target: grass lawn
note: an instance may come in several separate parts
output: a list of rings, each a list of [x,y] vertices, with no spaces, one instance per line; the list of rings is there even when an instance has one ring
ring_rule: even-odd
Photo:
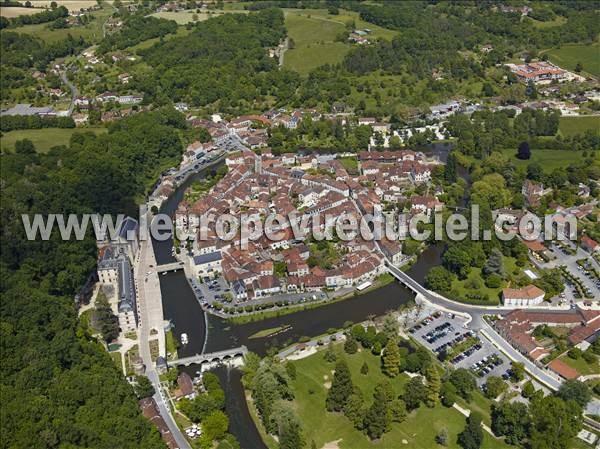
[[[434,440],[437,432],[443,428],[447,428],[449,435],[449,448],[458,448],[456,441],[457,436],[465,427],[465,418],[453,408],[446,408],[440,405],[431,409],[423,406],[409,415],[403,423],[393,423],[390,431],[383,436],[381,440],[375,443],[371,442],[365,434],[355,429],[347,418],[340,414],[325,412],[325,400],[327,392],[326,383],[331,381],[334,364],[326,362],[323,357],[323,350],[314,355],[292,363],[296,365],[297,376],[292,385],[295,395],[294,404],[303,424],[303,428],[308,442],[313,440],[320,449],[325,443],[340,440],[339,445],[340,449],[365,449],[369,448],[388,449],[405,447],[413,449],[429,449],[438,447]],[[364,350],[353,355],[344,355],[350,368],[354,384],[360,388],[367,403],[371,403],[373,391],[377,383],[385,379],[380,369],[380,358]],[[500,440],[496,440],[485,433],[483,448],[509,448]],[[401,394],[408,379],[405,374],[391,381],[397,394]],[[360,368],[365,361],[369,367],[368,375],[360,375]],[[341,351],[341,344],[336,347]]]
[[[176,340],[173,335],[172,331],[166,331],[165,334],[165,340],[166,352],[171,355],[170,359],[176,359],[178,356],[177,351],[177,347],[178,345]]]
[[[27,130],[17,130],[4,133],[0,138],[0,148],[2,151],[13,150],[16,140],[28,139],[32,141],[37,151],[41,153],[47,152],[51,148],[58,145],[68,145],[71,137],[76,132],[83,132],[90,131],[98,134],[107,132],[106,128],[100,127],[85,127],[83,128],[74,128],[70,129],[56,128],[33,129]]]
[[[590,129],[595,131],[595,133],[600,135],[600,116],[592,116],[570,117],[564,116],[566,117],[560,117],[559,122],[559,132],[564,136],[572,136],[578,134],[583,134]]]
[[[600,43],[596,42],[593,44],[578,44],[564,45],[558,49],[550,49],[544,52],[549,56],[549,60],[563,68],[573,71],[578,63],[583,64],[583,71],[596,77],[600,76]]]
[[[566,354],[558,358],[562,361],[569,366],[577,370],[580,374],[585,375],[596,374],[600,374],[600,364],[597,357],[595,363],[589,364],[581,357],[577,359],[573,359]]]
[[[83,26],[76,26],[63,29],[52,30],[48,28],[48,24],[46,23],[27,25],[11,29],[9,30],[12,32],[28,34],[32,35],[50,43],[65,39],[70,34],[75,38],[82,37],[87,40],[96,42],[102,39],[102,28],[103,24],[114,11],[110,6],[106,5],[103,9],[91,12],[91,15],[95,18],[90,23]]]
[[[545,172],[551,172],[557,168],[563,168],[573,163],[581,162],[585,159],[580,151],[562,150],[545,150],[535,149],[531,151],[531,158],[528,160],[520,160],[515,157],[516,153],[516,149],[504,149],[502,152],[506,157],[514,163],[517,168],[525,168],[529,164],[533,162],[539,162],[542,166]],[[596,164],[600,162],[597,159]]]
[[[109,354],[120,371],[121,371],[123,367],[122,362],[122,356],[120,352],[118,351],[113,351],[115,352],[110,352]]]

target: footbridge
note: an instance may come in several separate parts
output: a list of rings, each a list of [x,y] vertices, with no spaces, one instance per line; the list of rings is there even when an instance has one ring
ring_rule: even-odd
[[[157,272],[162,274],[175,271],[182,270],[184,269],[184,262],[176,261],[178,262],[174,262],[165,264],[158,265],[156,269]]]
[[[191,356],[177,359],[168,363],[176,366],[188,366],[193,364],[214,363],[220,363],[228,361],[238,357],[242,357],[249,352],[246,346],[241,346],[241,347],[210,353],[198,354]]]

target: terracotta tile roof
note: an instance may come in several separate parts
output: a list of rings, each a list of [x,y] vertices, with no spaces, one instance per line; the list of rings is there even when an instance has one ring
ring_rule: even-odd
[[[558,374],[562,377],[566,379],[576,379],[580,377],[580,373],[563,362],[561,360],[555,359],[548,365],[549,368]]]

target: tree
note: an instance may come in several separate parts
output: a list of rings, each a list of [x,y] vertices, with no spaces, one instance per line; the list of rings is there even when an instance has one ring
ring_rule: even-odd
[[[332,363],[336,361],[337,357],[337,356],[334,345],[332,340],[330,340],[326,351],[324,355],[324,359],[328,362]]]
[[[482,270],[483,274],[487,276],[494,275],[494,274],[502,278],[505,276],[504,267],[503,255],[501,251],[497,248],[493,248],[487,261]]]
[[[562,383],[556,395],[566,401],[573,400],[583,408],[588,404],[592,397],[591,389],[583,382],[573,379],[569,379]]]
[[[519,144],[518,149],[517,155],[516,157],[521,160],[529,160],[531,156],[531,153],[529,143],[525,141],[524,141]]]
[[[287,361],[284,365],[289,378],[293,380],[296,379],[296,368],[295,364],[289,361]]]
[[[492,404],[491,415],[492,423],[491,427],[495,435],[501,436],[505,436],[508,443],[514,445],[520,444],[528,435],[529,431],[530,419],[527,406],[520,402],[503,402],[500,404]]]
[[[95,322],[95,326],[100,332],[103,338],[107,342],[112,341],[118,337],[119,333],[119,325],[117,316],[113,312],[108,300],[104,294],[100,293],[97,297],[95,304],[95,308],[93,316],[93,321]]]
[[[305,443],[302,433],[301,424],[299,419],[290,403],[286,401],[280,400],[274,404],[272,418],[275,421],[272,428],[276,429],[276,432],[279,438],[279,449],[292,449],[303,448]]]
[[[350,335],[349,335],[346,340],[345,344],[344,345],[344,349],[347,354],[354,354],[357,352],[358,348],[357,341]]]
[[[457,443],[464,449],[479,449],[483,441],[483,431],[481,425],[482,418],[480,414],[473,411],[467,419],[466,427],[458,436]]]
[[[395,399],[390,402],[388,411],[389,411],[390,418],[392,422],[401,422],[405,420],[407,415],[406,405],[403,400],[399,399]]]
[[[500,377],[496,376],[489,376],[486,381],[485,388],[485,392],[486,396],[490,399],[495,399],[507,390],[508,386]]]
[[[155,392],[155,390],[150,380],[145,376],[138,375],[136,378],[136,383],[134,389],[136,396],[141,399],[153,396]]]
[[[372,354],[378,356],[380,356],[382,351],[382,346],[380,342],[381,341],[375,341],[371,349]]]
[[[411,379],[407,384],[403,393],[402,398],[406,405],[407,410],[411,411],[418,408],[420,404],[426,397],[426,390],[424,385],[420,376],[416,376]]]
[[[557,449],[567,449],[571,441],[581,429],[583,420],[581,410],[578,404],[574,401],[565,402],[561,398],[554,396],[548,396],[537,399],[531,402],[530,407],[531,424],[530,441],[530,445],[532,449],[544,449],[548,448]]]
[[[444,180],[449,184],[454,184],[457,180],[457,159],[455,153],[451,151],[448,155],[446,164],[444,168]]]
[[[457,394],[467,401],[470,400],[472,392],[476,387],[476,383],[474,378],[468,370],[463,368],[460,368],[455,370],[450,374],[449,378],[449,382],[453,384],[456,389]]]
[[[360,430],[363,428],[365,415],[366,415],[366,408],[364,403],[364,399],[361,391],[357,388],[355,388],[354,391],[347,400],[343,410],[344,415],[351,421],[356,429]]]
[[[575,72],[579,73],[583,70],[583,66],[581,62],[577,62],[576,66],[575,67]]]
[[[452,383],[448,382],[444,382],[442,385],[440,395],[442,404],[446,407],[452,407],[456,401],[457,395],[456,387]]]
[[[441,381],[439,373],[434,364],[430,364],[426,372],[426,377],[427,381],[425,403],[428,407],[432,408],[436,406],[440,400]]]
[[[365,361],[361,367],[361,369],[360,371],[362,375],[367,375],[369,371],[369,367],[366,361]]]
[[[447,292],[451,290],[452,282],[455,278],[455,275],[448,270],[442,266],[437,266],[430,269],[426,277],[425,282],[428,289],[440,292]]]
[[[528,381],[523,385],[522,390],[522,396],[527,399],[528,399],[532,398],[535,392],[535,388],[532,382]]]
[[[369,408],[365,416],[365,429],[368,435],[372,439],[378,439],[387,431],[388,425],[388,402],[383,389],[375,388],[374,397],[372,405]]]
[[[397,338],[398,334],[398,320],[394,314],[389,314],[385,316],[382,327],[381,332],[388,339]]]
[[[337,362],[332,383],[327,395],[326,402],[326,407],[328,411],[334,411],[338,412],[342,410],[353,390],[353,386],[350,372],[345,360],[342,359]]]
[[[524,364],[519,362],[513,362],[515,361],[511,362],[510,376],[513,381],[518,382],[522,381],[525,377],[525,371]]]
[[[225,413],[221,409],[213,412],[205,418],[202,422],[202,432],[210,441],[214,441],[223,438],[226,433],[229,426],[229,419]]]
[[[436,443],[443,446],[447,446],[448,444],[449,434],[448,436],[448,431],[446,428],[442,428],[436,435],[435,439]]]
[[[383,353],[382,358],[382,372],[389,377],[395,377],[399,374],[400,370],[400,355],[398,345],[395,339],[391,338],[388,342]]]

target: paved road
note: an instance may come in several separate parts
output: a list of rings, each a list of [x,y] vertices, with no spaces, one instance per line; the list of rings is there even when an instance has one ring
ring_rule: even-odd
[[[69,81],[66,75],[66,73],[68,69],[68,67],[63,71],[59,71],[59,75],[63,83],[70,89],[71,93],[71,99],[68,111],[68,113],[69,117],[73,112],[74,108],[74,103],[75,99],[79,96],[78,91],[75,85]]]
[[[162,395],[159,377],[151,357],[149,342],[151,323],[151,314],[150,310],[151,306],[148,302],[150,298],[146,296],[148,283],[146,282],[146,272],[150,271],[150,265],[156,265],[151,239],[148,239],[141,242],[139,261],[137,272],[136,280],[138,288],[138,302],[140,321],[140,355],[146,367],[146,375],[152,383],[156,392],[153,397],[157,404],[160,414],[166,423],[171,433],[174,437],[180,449],[191,449],[190,445],[181,431],[176,424],[171,414],[167,399]],[[153,272],[149,277],[158,277],[157,273]],[[159,279],[152,279],[148,282],[157,282]]]

